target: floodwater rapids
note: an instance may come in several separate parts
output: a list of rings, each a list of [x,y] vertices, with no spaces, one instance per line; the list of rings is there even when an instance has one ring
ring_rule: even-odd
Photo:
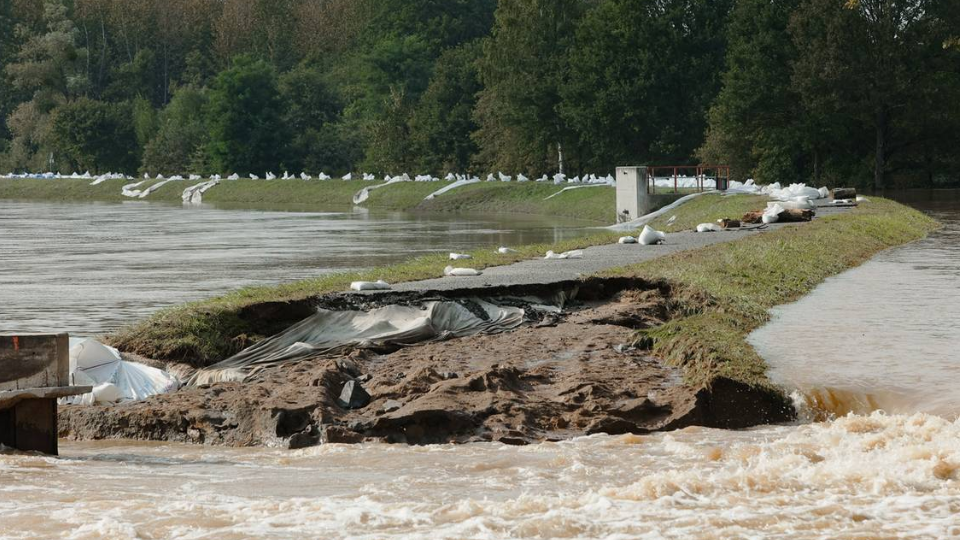
[[[643,436],[598,436],[520,447],[492,443],[455,446],[328,445],[302,450],[246,449],[123,442],[62,443],[59,458],[0,451],[0,538],[41,539],[145,538],[228,539],[254,538],[457,539],[461,538],[822,539],[960,538],[960,355],[957,278],[960,274],[960,205],[941,205],[928,209],[948,226],[927,240],[886,252],[859,268],[827,281],[802,302],[776,310],[773,322],[753,336],[754,345],[772,365],[775,380],[794,389],[809,420],[795,425],[728,431],[695,428]]]

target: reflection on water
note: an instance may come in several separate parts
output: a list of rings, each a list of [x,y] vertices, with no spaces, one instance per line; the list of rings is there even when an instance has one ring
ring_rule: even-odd
[[[102,442],[62,444],[62,458],[0,454],[0,536],[23,538],[183,538],[187,539],[298,538],[414,539],[613,538],[739,539],[744,538],[949,538],[960,534],[960,479],[960,425],[936,416],[850,417],[827,423],[734,432],[693,428],[674,433],[643,436],[598,436],[518,448],[492,443],[457,446],[330,445],[299,451]]]
[[[436,216],[345,211],[327,213],[180,207],[139,201],[120,204],[61,203],[0,201],[0,331],[32,332],[65,331],[88,335],[106,332],[164,307],[246,286],[291,281],[330,272],[354,270],[392,263],[420,254],[468,250],[486,246],[549,242],[583,234],[583,224],[555,219],[514,216]]]
[[[750,341],[771,366],[771,378],[787,386],[797,388],[813,409],[833,414],[860,413],[881,409],[893,413],[924,412],[952,417],[960,415],[960,232],[960,199],[912,203],[944,223],[944,228],[922,241],[883,253],[862,266],[832,278],[799,302],[773,309],[773,321],[750,336]]]

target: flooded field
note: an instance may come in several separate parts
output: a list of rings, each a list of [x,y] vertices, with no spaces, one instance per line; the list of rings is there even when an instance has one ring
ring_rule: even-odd
[[[245,286],[292,281],[338,271],[347,271],[389,264],[420,254],[467,250],[488,246],[549,242],[584,234],[584,223],[526,216],[425,216],[396,213],[370,213],[361,211],[317,212],[184,207],[142,202],[116,204],[24,202],[0,201],[0,332],[66,331],[80,335],[97,335],[146,316],[160,308],[210,296]]]

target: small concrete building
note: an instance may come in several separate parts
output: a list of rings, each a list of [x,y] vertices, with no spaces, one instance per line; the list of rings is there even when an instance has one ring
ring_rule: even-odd
[[[616,185],[617,223],[622,223],[636,219],[650,213],[652,204],[651,196],[648,190],[648,171],[646,166],[634,166],[632,167],[617,167],[616,172]]]
[[[27,334],[23,335],[0,335],[0,444],[20,450],[41,452],[54,455],[58,454],[57,398],[90,392],[93,388],[71,386],[69,372],[69,339],[67,334]]]

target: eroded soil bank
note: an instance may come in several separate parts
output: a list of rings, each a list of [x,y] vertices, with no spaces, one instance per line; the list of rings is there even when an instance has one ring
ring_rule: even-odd
[[[668,285],[621,279],[593,279],[564,286],[578,292],[577,300],[568,304],[560,315],[532,319],[514,331],[420,344],[391,351],[358,349],[343,354],[323,355],[255,372],[243,383],[229,382],[188,388],[141,402],[109,406],[64,406],[60,412],[61,436],[76,439],[124,438],[234,445],[271,445],[295,448],[330,442],[382,441],[412,444],[487,441],[521,444],[599,433],[642,433],[694,425],[734,428],[792,420],[794,412],[780,393],[718,377],[708,387],[686,384],[682,372],[634,345],[637,330],[658,326],[692,306],[675,301]],[[432,292],[419,295],[340,296],[317,299],[312,303],[329,308],[365,308],[384,303],[414,303],[437,297]],[[350,409],[340,400],[344,386],[352,382],[369,394],[369,403]],[[303,314],[304,304],[264,307],[263,321],[276,320],[279,311]],[[511,292],[541,295],[552,292],[526,289]],[[455,299],[457,292],[444,294],[444,298]]]

